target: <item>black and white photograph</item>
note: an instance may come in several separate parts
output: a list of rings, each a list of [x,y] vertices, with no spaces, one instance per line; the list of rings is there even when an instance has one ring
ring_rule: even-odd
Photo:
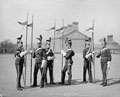
[[[120,32],[120,0],[0,0],[0,97],[120,97]]]

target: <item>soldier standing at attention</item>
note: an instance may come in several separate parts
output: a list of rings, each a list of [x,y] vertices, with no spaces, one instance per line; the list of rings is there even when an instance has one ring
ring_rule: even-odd
[[[65,43],[66,45],[67,50],[65,53],[62,49],[61,51],[61,55],[62,53],[65,59],[65,64],[62,71],[61,82],[61,84],[65,84],[65,79],[66,71],[68,71],[68,85],[72,84],[71,83],[72,75],[72,66],[73,62],[72,58],[74,55],[75,54],[73,50],[71,49],[72,45],[72,41],[67,38],[66,39]]]
[[[22,37],[22,34],[20,38],[19,36],[17,39],[17,47],[15,53],[15,59],[16,57],[15,63],[17,75],[17,90],[21,90],[19,91],[23,90],[23,87],[21,85],[21,76],[23,72],[24,56],[25,55],[27,54],[27,50],[24,51],[22,39],[21,41]]]
[[[53,67],[54,63],[53,65],[54,60],[55,56],[54,58],[54,54],[52,50],[51,48],[50,50],[51,44],[51,37],[47,40],[46,41],[46,50],[47,62],[46,75],[46,84],[47,82],[47,69],[49,69],[50,83],[51,84],[56,84],[54,83],[53,74]]]
[[[92,54],[90,46],[90,40],[86,40],[85,46],[85,50],[84,48],[83,53],[84,62],[83,71],[83,82],[86,83],[86,73],[88,69],[89,81],[91,84],[93,82],[92,75],[91,64],[92,58]]]
[[[44,86],[45,77],[46,73],[46,53],[45,49],[42,48],[42,36],[41,34],[39,38],[36,38],[40,41],[38,43],[38,47],[33,53],[33,58],[35,58],[35,62],[34,71],[34,76],[33,83],[32,87],[36,87],[37,85],[37,77],[38,71],[40,68],[41,74],[41,79],[40,84],[40,88],[43,88]]]
[[[106,86],[107,86],[107,75],[108,71],[110,68],[111,58],[112,60],[111,55],[110,49],[106,48],[107,42],[106,43],[106,38],[104,38],[101,44],[102,44],[102,50],[100,50],[99,54],[95,57],[99,58],[101,55],[101,67],[102,71],[103,81],[101,85]]]

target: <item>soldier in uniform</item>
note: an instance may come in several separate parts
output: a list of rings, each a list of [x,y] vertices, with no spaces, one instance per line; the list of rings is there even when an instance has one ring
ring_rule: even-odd
[[[46,53],[45,49],[42,48],[42,36],[41,34],[39,38],[36,38],[40,41],[38,43],[38,47],[33,53],[33,58],[35,58],[35,62],[34,71],[34,76],[33,83],[32,87],[36,87],[37,85],[37,77],[38,71],[40,68],[41,74],[41,79],[40,84],[40,88],[43,88],[44,86],[45,77],[46,73]]]
[[[53,73],[53,64],[54,60],[55,56],[54,58],[54,54],[52,50],[51,48],[50,50],[51,42],[51,37],[47,40],[46,41],[46,50],[47,62],[46,75],[46,85],[47,83],[47,69],[49,69],[50,83],[50,84],[54,84]]]
[[[71,83],[72,75],[72,66],[73,62],[72,58],[74,55],[75,54],[73,50],[72,49],[72,41],[70,39],[66,38],[65,44],[66,44],[67,51],[65,53],[62,49],[61,51],[61,55],[62,53],[65,59],[65,64],[62,70],[61,83],[61,84],[65,84],[65,79],[66,71],[68,71],[68,85],[72,84]]]
[[[101,55],[101,67],[102,71],[103,81],[101,85],[106,86],[107,86],[107,73],[110,68],[111,58],[111,56],[110,49],[106,48],[107,42],[106,43],[106,38],[103,38],[103,40],[101,44],[102,44],[102,50],[100,50],[100,51],[96,57],[99,58]]]
[[[15,59],[16,57],[15,63],[17,75],[17,90],[23,90],[23,86],[22,88],[21,83],[20,80],[21,82],[21,76],[23,72],[24,56],[27,54],[27,50],[24,51],[22,39],[21,41],[22,37],[22,34],[20,38],[19,36],[17,39],[17,47],[15,53]]]
[[[84,62],[83,71],[83,82],[86,83],[86,73],[88,69],[89,81],[91,84],[93,82],[92,75],[91,64],[92,58],[92,54],[90,46],[90,40],[86,40],[85,46],[85,50],[84,48],[83,53]]]

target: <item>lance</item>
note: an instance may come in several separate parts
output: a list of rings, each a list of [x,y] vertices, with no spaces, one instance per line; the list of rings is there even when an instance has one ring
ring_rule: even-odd
[[[55,53],[55,38],[56,26],[56,20],[55,18],[54,27],[54,37],[53,50],[54,55]],[[53,62],[53,67],[54,65],[54,60]],[[53,77],[53,82],[54,80],[54,75]]]
[[[33,14],[32,16],[32,24],[31,28],[32,26],[31,31],[31,51],[33,48]],[[31,61],[30,74],[30,86],[32,83],[32,52],[31,54]]]
[[[56,26],[56,20],[55,18],[54,28],[55,26],[54,31],[54,39],[53,48],[54,53],[55,51],[55,38]]]
[[[64,47],[63,43],[64,41],[64,31],[63,29],[62,35],[62,51]],[[61,63],[61,77],[62,75],[63,63],[63,56],[62,54]],[[62,23],[63,28],[64,28],[64,20],[63,18]]]
[[[94,50],[95,50],[94,47],[94,19],[93,21],[93,25],[92,38],[92,54]],[[95,54],[93,54],[93,60],[94,72],[94,83],[95,81]]]
[[[95,80],[95,54],[93,54],[94,50],[94,19],[93,22],[92,27],[91,27],[85,31],[93,30],[92,31],[92,36],[91,43],[92,47],[91,45],[91,49],[93,56],[92,57],[92,61],[94,69],[94,82]],[[90,66],[89,64],[89,68],[90,70]],[[90,75],[90,71],[89,69],[89,73]],[[90,80],[89,79],[89,81],[90,81]]]
[[[26,54],[26,58],[25,61],[26,59],[25,66],[25,81],[24,85],[26,86],[26,76],[27,64],[27,56]],[[27,27],[28,23],[29,22],[27,22],[26,29],[26,51],[27,49],[27,42],[28,30],[28,25]],[[27,21],[28,21],[28,12],[27,14]]]

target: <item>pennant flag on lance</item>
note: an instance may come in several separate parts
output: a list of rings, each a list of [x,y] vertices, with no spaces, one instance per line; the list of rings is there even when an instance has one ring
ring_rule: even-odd
[[[54,30],[56,28],[54,27],[51,28],[46,31]]]
[[[56,29],[56,32],[61,32],[59,31],[63,30],[64,27],[60,27],[62,28]]]
[[[89,31],[94,29],[94,27],[91,27],[86,30],[87,31]]]
[[[31,27],[33,26],[33,23],[31,23],[26,26]]]
[[[27,25],[28,21],[22,22],[18,21],[19,24],[23,26]]]

